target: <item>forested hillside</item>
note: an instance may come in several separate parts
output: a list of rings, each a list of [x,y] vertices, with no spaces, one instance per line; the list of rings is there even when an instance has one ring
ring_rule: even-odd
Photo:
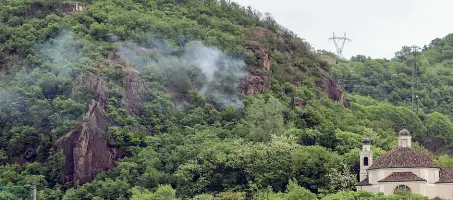
[[[414,134],[415,148],[434,151],[430,155],[441,165],[453,165],[450,131],[453,127],[447,92],[449,81],[449,39],[436,40],[418,57],[421,70],[419,76],[426,75],[432,83],[420,81],[420,111],[414,114],[409,103],[411,68],[407,67],[408,56],[396,57],[394,61],[373,60],[362,57],[331,66],[306,42],[290,31],[280,26],[270,15],[223,0],[89,0],[78,2],[51,0],[3,0],[0,6],[0,185],[37,185],[39,199],[257,199],[339,199],[343,198],[390,199],[427,199],[417,195],[399,194],[386,197],[369,193],[347,193],[358,180],[359,154],[364,136],[371,137],[375,157],[395,147],[397,132],[404,127]],[[334,78],[352,80],[361,87],[345,88],[353,94],[346,93]],[[15,195],[26,192],[22,189],[1,190],[1,195],[14,199]],[[437,73],[443,83],[432,78]]]
[[[347,91],[364,96],[368,96],[380,101],[385,101],[397,106],[403,106],[419,112],[417,112],[418,118],[423,122],[424,128],[419,130],[413,130],[417,135],[417,140],[432,152],[452,154],[453,126],[451,119],[453,116],[453,106],[452,102],[453,94],[452,64],[453,52],[453,36],[451,34],[442,39],[437,38],[431,41],[430,45],[425,45],[421,50],[415,51],[410,46],[405,46],[399,51],[395,53],[395,57],[391,60],[371,59],[361,55],[351,58],[351,62],[344,62],[337,65],[333,68],[333,73],[344,85]]]

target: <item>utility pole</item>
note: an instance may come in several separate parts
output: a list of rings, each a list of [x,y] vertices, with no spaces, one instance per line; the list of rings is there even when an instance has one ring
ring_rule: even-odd
[[[339,37],[335,36],[335,34],[333,31],[333,37],[329,38],[329,40],[333,40],[334,42],[337,53],[338,59],[342,59],[343,58],[342,53],[344,46],[346,41],[350,41],[352,40],[346,37],[346,33],[345,32],[343,37]]]
[[[418,77],[419,73],[418,59],[417,61],[418,50],[422,49],[421,48],[417,46],[413,45],[412,47],[411,45],[411,52],[413,56],[412,59],[412,65],[413,69],[412,74],[412,84],[411,88],[412,92],[412,102],[413,110],[416,114],[418,112],[419,106],[419,102],[418,100],[419,96],[415,93],[417,92],[418,94],[419,86],[419,81]]]

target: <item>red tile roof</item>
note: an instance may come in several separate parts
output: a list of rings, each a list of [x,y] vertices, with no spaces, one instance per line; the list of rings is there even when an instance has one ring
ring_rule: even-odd
[[[373,185],[369,183],[368,178],[367,178],[362,181],[356,184],[355,186],[362,186]]]
[[[370,166],[369,170],[385,168],[431,168],[438,167],[434,163],[430,157],[418,150],[412,148],[404,147],[400,147],[395,149],[394,149],[385,153]]]
[[[435,183],[453,183],[453,167],[440,167],[439,181]]]
[[[414,181],[427,181],[424,179],[419,177],[415,174],[412,172],[394,172],[385,178],[377,182],[397,182]]]

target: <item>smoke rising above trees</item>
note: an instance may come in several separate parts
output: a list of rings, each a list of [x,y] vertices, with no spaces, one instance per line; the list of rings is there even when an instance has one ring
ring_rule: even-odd
[[[233,58],[225,54],[218,49],[213,47],[208,47],[199,41],[189,42],[181,47],[176,47],[172,46],[165,41],[150,39],[151,43],[142,45],[129,42],[119,45],[116,52],[125,63],[135,66],[140,73],[144,76],[152,76],[158,81],[163,83],[168,87],[180,93],[187,93],[192,89],[198,89],[201,94],[213,99],[214,102],[226,106],[230,105],[237,107],[242,105],[237,94],[237,89],[240,79],[246,76],[248,73],[245,69],[245,63],[241,60]]]

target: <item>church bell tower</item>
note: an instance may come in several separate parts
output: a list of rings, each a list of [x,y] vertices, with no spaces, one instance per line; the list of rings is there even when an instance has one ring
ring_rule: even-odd
[[[367,170],[373,163],[373,153],[371,150],[371,145],[370,140],[368,137],[363,140],[363,142],[362,149],[360,153],[360,181],[362,181],[368,177]]]
[[[407,129],[403,129],[399,132],[398,137],[398,147],[409,148],[411,148],[411,142],[412,138],[410,133]]]

